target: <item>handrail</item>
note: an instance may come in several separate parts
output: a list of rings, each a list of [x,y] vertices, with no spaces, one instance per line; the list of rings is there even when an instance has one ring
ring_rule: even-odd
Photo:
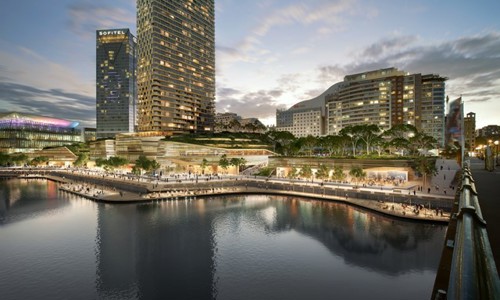
[[[465,166],[463,172],[462,184],[457,215],[457,223],[451,269],[447,293],[445,297],[448,299],[500,299],[500,282],[494,259],[486,230],[486,222],[483,218],[479,204],[477,192],[471,174],[469,167]]]

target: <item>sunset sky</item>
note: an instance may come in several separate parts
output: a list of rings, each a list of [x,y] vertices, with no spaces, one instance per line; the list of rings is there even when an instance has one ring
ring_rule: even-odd
[[[438,74],[447,78],[446,93],[452,100],[462,95],[465,105],[465,113],[476,112],[477,128],[494,124],[500,126],[500,0],[473,1],[451,0],[434,1],[316,0],[303,1],[271,0],[216,0],[216,112],[235,112],[245,117],[257,117],[267,124],[274,124],[276,108],[287,108],[297,102],[315,97],[335,83],[343,80],[345,75],[382,68],[395,67],[411,73]],[[17,111],[80,121],[82,126],[95,127],[95,33],[96,29],[130,28],[135,35],[135,0],[2,0],[0,6],[0,111]]]

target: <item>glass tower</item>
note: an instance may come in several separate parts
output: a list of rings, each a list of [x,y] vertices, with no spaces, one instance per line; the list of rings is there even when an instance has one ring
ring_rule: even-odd
[[[129,29],[112,29],[108,30],[96,30],[96,134],[97,138],[111,138],[120,133],[134,132],[137,121],[136,113],[137,111],[137,98],[136,63],[136,42],[135,37],[131,34]]]
[[[214,0],[181,0],[177,1],[157,0],[137,0],[138,67],[138,131],[162,135],[170,135],[179,133],[211,131],[213,127],[214,118],[215,84],[215,51]]]

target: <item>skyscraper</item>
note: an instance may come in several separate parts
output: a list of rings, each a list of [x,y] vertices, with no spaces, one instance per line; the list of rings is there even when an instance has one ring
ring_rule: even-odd
[[[167,135],[190,132],[200,132],[212,130],[214,117],[215,85],[215,53],[214,0],[181,0],[177,1],[157,0],[137,0],[138,67],[138,130],[152,132],[156,134]]]
[[[131,34],[129,29],[112,29],[108,30],[96,30],[96,132],[97,138],[113,137],[118,133],[134,132],[136,124],[136,117],[137,85],[135,69],[136,67],[136,44],[135,37]]]

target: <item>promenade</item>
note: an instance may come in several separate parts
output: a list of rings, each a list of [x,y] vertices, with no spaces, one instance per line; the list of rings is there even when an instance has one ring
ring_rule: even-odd
[[[340,185],[305,182],[293,182],[276,179],[255,178],[244,176],[218,179],[211,181],[200,180],[199,182],[189,180],[184,182],[145,182],[135,181],[134,184],[142,186],[148,193],[138,193],[117,189],[118,183],[125,184],[130,180],[93,176],[101,183],[81,183],[85,181],[65,180],[60,189],[96,201],[116,203],[147,202],[191,200],[195,199],[215,196],[249,194],[266,194],[301,197],[326,201],[340,202],[364,208],[394,217],[424,221],[442,222],[447,223],[450,216],[449,210],[440,208],[439,203],[435,203],[436,199],[440,199],[441,205],[445,201],[452,203],[452,196],[430,194],[426,192],[413,193],[411,188],[407,188],[408,196],[397,189],[398,193],[393,195],[393,189],[388,187],[380,192],[378,188],[363,188],[353,189],[353,185]],[[394,199],[404,199],[407,201],[395,201]],[[376,189],[378,195],[374,195]],[[411,199],[415,199],[413,203]]]
[[[481,208],[481,212],[487,224],[486,227],[490,244],[495,261],[497,270],[500,270],[500,200],[500,166],[497,166],[492,172],[485,170],[484,161],[477,158],[470,158],[470,167],[478,195],[479,203]]]
[[[95,201],[111,203],[151,202],[158,201],[187,200],[214,196],[248,194],[267,194],[302,197],[321,200],[341,202],[364,208],[384,214],[401,218],[425,221],[448,222],[455,192],[453,179],[458,168],[457,162],[446,160],[437,160],[438,174],[429,180],[431,184],[430,188],[421,188],[421,182],[416,181],[404,182],[397,185],[386,184],[373,186],[361,185],[357,187],[350,183],[293,180],[282,178],[271,178],[251,176],[211,175],[195,176],[191,174],[173,174],[159,178],[151,178],[101,172],[93,170],[61,169],[43,170],[45,169],[18,170],[17,174],[23,178],[44,177],[61,183],[60,189]]]

